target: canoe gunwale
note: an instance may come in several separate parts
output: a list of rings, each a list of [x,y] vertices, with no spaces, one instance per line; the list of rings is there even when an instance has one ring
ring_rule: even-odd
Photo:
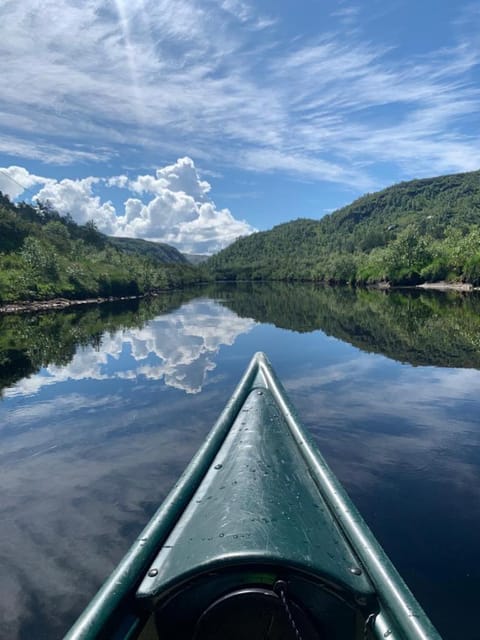
[[[392,640],[403,638],[414,640],[441,640],[440,636],[398,572],[350,499],[345,490],[331,470],[310,437],[301,425],[295,409],[289,400],[284,388],[264,354],[260,353],[255,356],[259,361],[259,365],[271,391],[282,410],[292,432],[296,437],[299,447],[323,497],[334,517],[357,554],[377,593],[381,608],[380,612],[370,626],[378,639],[388,637]]]

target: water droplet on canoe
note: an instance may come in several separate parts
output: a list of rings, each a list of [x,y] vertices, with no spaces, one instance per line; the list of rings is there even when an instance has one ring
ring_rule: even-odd
[[[214,467],[214,469],[218,470],[222,468],[223,465],[221,464],[216,464]]]

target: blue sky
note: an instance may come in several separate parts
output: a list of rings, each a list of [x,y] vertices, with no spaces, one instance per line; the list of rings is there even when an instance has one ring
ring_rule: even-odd
[[[359,196],[405,179],[480,169],[480,3],[424,0],[349,2],[345,1],[193,0],[4,0],[0,7],[0,58],[2,62],[2,90],[0,94],[0,189],[17,199],[42,198],[80,222],[93,219],[104,232],[165,241],[187,251],[207,253],[218,250],[240,235],[303,216],[318,218]]]

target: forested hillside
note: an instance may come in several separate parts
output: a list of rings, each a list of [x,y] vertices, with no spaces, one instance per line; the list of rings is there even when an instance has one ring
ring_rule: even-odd
[[[61,215],[47,206],[33,207],[24,203],[14,204],[0,193],[0,303],[25,300],[42,300],[60,297],[75,299],[131,295],[136,295],[150,291],[170,288],[193,282],[198,278],[197,272],[177,250],[169,246],[144,241],[119,238],[110,238],[98,231],[92,223],[77,225],[71,217]]]
[[[210,259],[206,264],[217,279],[254,279],[307,280],[346,283],[369,283],[385,281],[394,284],[415,284],[425,281],[452,280],[480,284],[480,171],[401,183],[377,193],[367,195],[318,221],[303,219],[280,225],[267,232],[261,232],[240,239]]]

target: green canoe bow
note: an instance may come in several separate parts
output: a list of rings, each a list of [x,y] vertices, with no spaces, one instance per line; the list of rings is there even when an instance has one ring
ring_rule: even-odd
[[[166,499],[115,570],[66,636],[66,640],[120,639],[215,638],[226,637],[305,638],[436,640],[441,638],[386,555],[300,423],[282,387],[264,354],[257,353],[206,440]],[[228,621],[237,615],[233,631]]]

